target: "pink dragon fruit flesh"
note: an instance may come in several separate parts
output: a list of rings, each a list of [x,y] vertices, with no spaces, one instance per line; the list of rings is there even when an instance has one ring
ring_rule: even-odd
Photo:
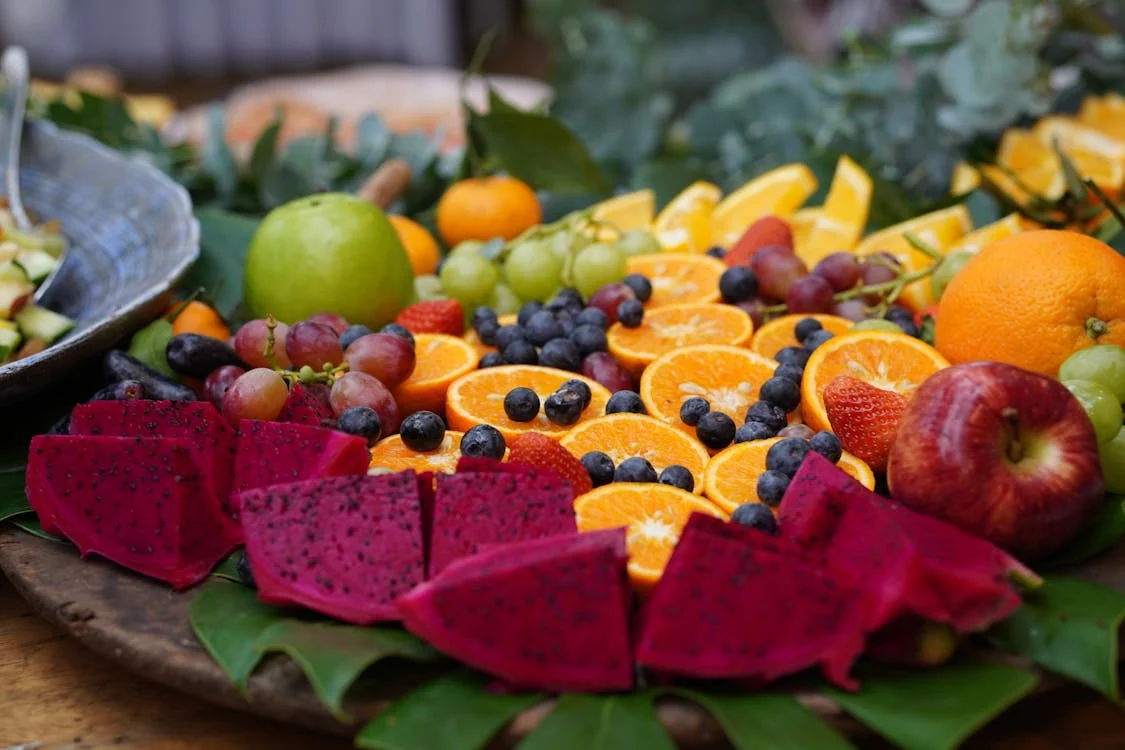
[[[627,578],[624,529],[615,529],[584,534],[568,534],[501,545],[451,563],[441,574],[398,599],[405,627],[444,653],[517,686],[553,691],[610,691],[631,689],[633,681],[629,626],[631,594]]]
[[[232,487],[232,493],[239,493],[250,489],[325,477],[366,474],[370,461],[370,454],[366,441],[362,438],[330,429],[299,424],[264,421],[243,420],[240,424],[236,447]]]
[[[27,471],[27,497],[44,525],[71,540],[83,556],[97,554],[135,572],[168,582],[180,590],[203,580],[218,562],[239,544],[205,474],[211,469],[200,465],[197,452],[186,438],[148,438],[41,435],[31,441]]]
[[[453,475],[439,474],[431,519],[428,572],[431,577],[438,574],[453,560],[477,552],[482,544],[512,542],[560,534],[575,533],[577,529],[573,509],[573,493],[570,484],[553,473],[528,468],[517,472],[461,472]]]
[[[376,476],[339,476],[266,487],[241,493],[238,497],[245,537],[246,552],[260,601],[277,605],[298,605],[358,625],[400,619],[394,600],[424,580],[424,550],[418,482],[412,471]]]
[[[193,402],[138,400],[119,401],[96,401],[77,405],[72,412],[70,434],[128,437],[182,438],[188,441],[189,448],[204,471],[204,480],[210,484],[223,506],[234,534],[240,537],[241,531],[229,506],[230,486],[234,460],[235,433],[212,403],[201,401]]]
[[[692,514],[663,573],[642,610],[635,653],[637,663],[663,674],[710,679],[732,679],[757,686],[820,665],[827,679],[848,690],[858,687],[848,672],[865,647],[869,608],[864,592],[792,542],[701,514]]]
[[[334,415],[329,403],[329,391],[326,386],[318,383],[306,384],[297,383],[291,388],[287,399],[275,421],[280,422],[287,422],[315,426],[325,426],[332,423]]]
[[[868,490],[824,458],[810,452],[788,488],[780,506],[779,521],[785,536],[824,555],[834,567],[850,574],[857,583],[872,591],[874,597],[873,624],[881,627],[900,615],[914,614],[932,621],[949,624],[959,633],[981,630],[1013,613],[1022,603],[1012,581],[1018,580],[1035,587],[1040,579],[1023,565],[998,548],[947,523],[915,513]]]

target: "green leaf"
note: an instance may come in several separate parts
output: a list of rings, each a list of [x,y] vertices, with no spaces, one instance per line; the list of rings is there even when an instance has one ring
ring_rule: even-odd
[[[973,0],[922,0],[922,3],[928,10],[937,15],[952,16],[957,16],[966,13],[973,4]]]
[[[443,658],[440,653],[407,632],[388,628],[365,628],[331,622],[308,622],[292,619],[286,619],[274,623],[257,638],[255,647],[259,652],[278,651],[286,653],[300,665],[319,699],[342,722],[350,719],[341,706],[349,686],[370,666],[384,658],[399,657],[416,661],[437,661]]]
[[[260,133],[253,147],[248,166],[249,177],[258,183],[262,180],[275,159],[279,135],[282,122],[279,115]]]
[[[222,105],[216,103],[210,106],[207,113],[209,129],[201,154],[201,164],[204,171],[214,182],[217,193],[224,200],[228,199],[235,193],[238,173],[234,156],[226,142],[225,116]]]
[[[1059,568],[1074,565],[1090,559],[1106,551],[1125,535],[1125,502],[1121,496],[1110,495],[1101,503],[1095,515],[1082,531],[1061,550],[1039,565],[1043,569]]]
[[[701,705],[719,722],[732,745],[738,750],[846,750],[854,746],[818,716],[805,708],[790,695],[770,692],[741,693],[704,691],[681,688],[671,688],[663,692],[679,695]]]
[[[183,283],[184,288],[204,288],[216,290],[214,302],[217,310],[225,317],[230,317],[242,300],[242,275],[245,255],[260,220],[216,208],[202,208],[195,212],[201,231],[200,256],[187,275]]]
[[[238,572],[238,566],[245,553],[243,550],[236,550],[221,561],[216,566],[210,573],[210,577],[225,580],[230,582],[242,584],[243,582]]]
[[[44,531],[43,530],[37,517],[32,513],[28,513],[9,518],[8,520],[11,524],[32,535],[45,540],[58,543],[67,543],[67,540]]]
[[[992,628],[989,634],[994,644],[1003,649],[1027,657],[1048,670],[1064,675],[1095,689],[1116,701],[1121,700],[1117,670],[1118,632],[1125,615],[1125,593],[1093,583],[1061,576],[1048,576],[1040,589],[1025,595],[1024,605],[1015,614]]]
[[[386,159],[393,135],[380,118],[374,114],[368,114],[361,118],[356,127],[356,137],[355,156],[362,164],[370,169],[374,169]]]
[[[545,699],[543,694],[489,692],[486,679],[480,675],[458,671],[415,690],[397,701],[359,731],[355,739],[356,747],[377,750],[410,750],[414,748],[471,750],[482,747],[514,716]]]
[[[128,350],[130,354],[145,364],[159,372],[173,379],[178,380],[179,376],[169,364],[166,353],[166,348],[173,334],[173,324],[164,318],[158,318],[134,334]]]
[[[239,585],[215,582],[202,588],[190,603],[189,619],[196,637],[215,661],[245,696],[247,681],[265,654],[256,648],[257,639],[270,627],[281,619],[277,609],[259,602],[255,590]]]
[[[590,750],[673,750],[675,746],[659,721],[653,705],[654,693],[646,691],[621,694],[563,694],[548,717],[517,746],[519,750],[569,750],[574,747]]]
[[[25,489],[26,482],[24,472],[20,472],[0,474],[0,523],[12,517],[31,512],[31,508],[26,498]]]
[[[974,732],[1026,695],[1037,685],[1038,678],[1033,672],[1013,666],[994,664],[958,664],[923,670],[894,669],[887,667],[871,668],[858,675],[863,685],[859,693],[850,693],[829,687],[824,692],[843,706],[845,710],[892,743],[913,750],[950,750],[957,747]]]

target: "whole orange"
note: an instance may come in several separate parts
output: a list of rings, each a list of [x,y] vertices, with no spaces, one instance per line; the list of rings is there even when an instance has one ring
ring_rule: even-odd
[[[387,217],[397,233],[409,259],[415,276],[434,274],[441,257],[437,242],[428,230],[420,224],[405,216],[388,214]]]
[[[496,236],[507,240],[512,239],[530,227],[540,223],[542,215],[538,198],[527,184],[511,176],[487,176],[465,179],[453,184],[445,191],[437,205],[437,228],[442,239],[450,248],[466,240],[488,241]]]
[[[1074,352],[1098,343],[1125,346],[1125,259],[1104,243],[1086,235],[1058,230],[1038,230],[1016,234],[993,243],[968,262],[949,284],[942,297],[935,327],[935,347],[954,364],[977,360],[991,360],[1011,364],[1055,378],[1060,365]]]

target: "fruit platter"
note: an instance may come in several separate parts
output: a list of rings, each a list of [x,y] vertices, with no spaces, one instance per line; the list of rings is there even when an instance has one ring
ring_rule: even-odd
[[[746,178],[680,176],[675,189],[622,183],[562,119],[514,107],[493,90],[487,112],[467,108],[468,148],[449,154],[421,133],[397,134],[360,121],[355,153],[335,152],[331,133],[279,147],[275,120],[243,161],[224,148],[221,110],[191,173],[163,167],[191,189],[202,231],[201,257],[184,281],[88,375],[29,419],[0,464],[0,568],[37,611],[94,650],[149,678],[230,707],[350,738],[360,748],[603,747],[847,748],[879,742],[913,750],[956,748],[1021,700],[1077,684],[1119,703],[1118,632],[1125,613],[1125,265],[1119,197],[1125,185],[1125,99],[1111,91],[1084,91],[1078,105],[1005,125],[986,160],[956,151],[941,199],[888,220],[886,177],[858,149],[761,166]],[[141,151],[122,102],[87,95],[81,103],[41,102],[40,115]],[[169,147],[146,139],[147,158],[170,157]],[[554,145],[527,161],[529,137]],[[98,131],[115,117],[129,122],[130,131]]]

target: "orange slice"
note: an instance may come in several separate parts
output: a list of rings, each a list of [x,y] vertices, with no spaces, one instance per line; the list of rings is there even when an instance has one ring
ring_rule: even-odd
[[[702,397],[709,402],[712,409],[724,412],[734,420],[736,425],[743,424],[746,408],[755,401],[759,386],[772,375],[778,363],[742,347],[715,345],[683,347],[661,356],[645,369],[640,384],[640,395],[650,415],[670,424],[694,437],[696,431],[679,420],[679,410],[684,400],[695,396]]]
[[[1013,213],[999,220],[979,228],[965,235],[948,249],[947,253],[964,252],[977,253],[989,245],[1005,237],[1025,231],[1019,213]]]
[[[809,237],[823,213],[823,207],[807,207],[796,211],[789,220],[795,251],[800,256],[808,244]]]
[[[1112,138],[1125,141],[1125,98],[1115,94],[1110,94],[1104,97],[1088,97],[1083,101],[1077,118],[1079,122],[1100,132]]]
[[[419,410],[428,410],[438,414],[444,414],[447,389],[456,379],[476,369],[479,358],[475,350],[461,338],[442,334],[415,334],[416,365],[412,374],[392,391],[401,414],[405,416]]]
[[[971,192],[980,186],[980,174],[976,168],[964,161],[960,161],[955,165],[951,181],[950,194],[954,196],[960,196]]]
[[[716,244],[729,247],[735,243],[752,223],[765,216],[772,215],[787,219],[816,191],[818,183],[810,169],[803,164],[791,164],[776,168],[751,180],[724,198],[715,208],[710,217],[712,235]]]
[[[700,181],[689,186],[679,194],[661,211],[652,224],[652,231],[665,250],[669,252],[704,253],[712,244],[711,215],[722,194],[720,188],[708,182]]]
[[[613,483],[595,489],[579,497],[574,504],[578,529],[583,532],[624,527],[627,533],[628,572],[634,586],[643,591],[649,590],[658,581],[688,519],[693,511],[724,519],[726,515],[718,506],[696,495],[668,485],[647,483]]]
[[[428,471],[454,473],[460,454],[459,446],[463,433],[449,430],[438,448],[432,451],[420,452],[408,448],[397,434],[381,439],[371,450],[371,468],[381,468],[396,472],[412,469],[419,473]]]
[[[655,211],[655,192],[650,189],[642,189],[610,198],[594,206],[592,216],[594,220],[612,225],[617,231],[622,233],[637,229],[648,229],[653,222]]]
[[[799,255],[811,269],[822,258],[834,252],[851,250],[858,242],[866,226],[873,189],[872,178],[858,165],[845,155],[839,161],[822,210],[814,226],[798,251]]]
[[[488,353],[496,351],[496,347],[487,345],[482,342],[476,332],[472,327],[468,327],[463,336],[464,341],[470,345],[477,353],[478,359]],[[511,314],[498,317],[499,326],[503,326],[513,324],[517,322],[518,318],[518,314]]]
[[[805,423],[815,430],[831,429],[823,401],[823,390],[838,375],[849,375],[883,389],[895,391],[909,397],[926,378],[939,370],[949,366],[949,362],[934,348],[914,337],[885,331],[856,331],[843,336],[837,336],[818,346],[807,362],[801,388],[801,412]]]
[[[559,441],[578,459],[590,451],[601,451],[609,455],[616,466],[629,457],[641,457],[649,461],[658,473],[670,465],[681,465],[691,473],[695,482],[694,494],[702,493],[704,468],[708,460],[708,453],[703,446],[680,431],[653,417],[628,413],[619,413],[597,418],[580,424]]]
[[[719,279],[727,267],[721,260],[705,255],[666,252],[628,257],[627,272],[642,274],[650,280],[653,288],[652,295],[645,308],[651,308],[671,304],[701,303],[718,302],[720,298],[718,286]]]
[[[580,379],[590,387],[592,395],[591,403],[583,412],[578,423],[604,415],[606,403],[611,395],[607,389],[593,380],[568,372],[551,368],[528,365],[508,365],[469,372],[454,381],[449,388],[445,413],[450,429],[464,431],[477,424],[487,423],[498,429],[508,442],[519,434],[533,430],[557,439],[568,432],[574,426],[561,426],[550,422],[542,412],[532,421],[525,423],[517,422],[508,418],[503,407],[503,399],[515,387],[528,387],[538,394],[542,402],[569,379]]]
[[[842,317],[826,314],[793,314],[782,316],[766,323],[754,333],[749,345],[750,350],[764,357],[773,358],[783,348],[802,345],[796,340],[795,331],[796,324],[806,318],[813,318],[820,322],[825,330],[838,335],[847,331],[855,324],[851,321]]]
[[[719,303],[668,305],[647,310],[641,325],[630,329],[619,323],[613,324],[607,331],[608,350],[635,378],[639,378],[644,368],[664,353],[688,345],[717,344],[741,346],[748,342],[753,332],[753,322],[749,315],[737,307]]]
[[[766,455],[770,447],[783,438],[771,438],[741,443],[728,447],[710,459],[704,472],[703,494],[725,511],[731,513],[741,504],[758,501],[756,489],[759,476],[766,470]],[[875,475],[867,464],[845,451],[836,465],[869,489],[874,489]]]
[[[1014,128],[1007,130],[1001,140],[997,153],[997,164],[1005,168],[1016,177],[1021,193],[1026,196],[1026,190],[1051,199],[1059,198],[1067,188],[1058,157],[1050,147],[1049,141],[1043,141],[1032,131]]]

